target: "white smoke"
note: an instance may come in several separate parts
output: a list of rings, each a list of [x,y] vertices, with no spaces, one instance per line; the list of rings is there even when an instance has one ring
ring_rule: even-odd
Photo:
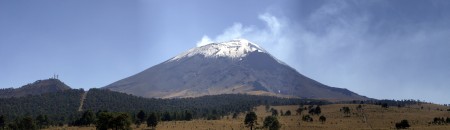
[[[431,98],[425,96],[419,97],[414,93],[421,92],[450,98],[447,94],[426,89],[422,86],[432,86],[450,91],[450,88],[446,87],[450,83],[444,78],[450,76],[448,67],[440,66],[449,62],[445,56],[450,55],[450,51],[446,49],[450,40],[448,27],[432,28],[428,26],[422,26],[403,24],[396,21],[389,21],[395,24],[396,30],[386,31],[382,33],[371,31],[374,27],[380,28],[384,24],[373,22],[373,10],[357,12],[346,2],[336,1],[329,1],[299,21],[293,21],[288,18],[276,16],[268,12],[258,15],[259,20],[264,23],[264,26],[244,25],[238,22],[225,29],[222,34],[215,36],[204,36],[198,45],[204,45],[208,43],[225,41],[237,38],[244,38],[258,44],[277,58],[296,69],[301,73],[330,86],[344,87],[363,95],[376,98],[393,98],[402,99],[414,97],[429,100],[438,101],[437,97]],[[401,91],[406,92],[400,95],[395,91]],[[384,92],[388,89],[393,91]]]

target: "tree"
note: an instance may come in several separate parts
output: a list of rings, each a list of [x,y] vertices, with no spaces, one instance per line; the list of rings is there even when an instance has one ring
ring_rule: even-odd
[[[19,129],[20,119],[16,118],[13,122],[9,123],[7,128],[14,130],[18,130]]]
[[[82,121],[82,125],[86,126],[90,126],[91,124],[95,123],[95,117],[94,113],[90,110],[88,110],[84,112],[81,119]]]
[[[278,120],[275,116],[267,116],[264,120],[264,128],[268,128],[270,130],[279,130],[281,127],[281,125]]]
[[[184,120],[189,121],[191,121],[193,118],[193,116],[191,112],[185,111],[184,118]]]
[[[297,115],[301,115],[301,114],[304,109],[301,107],[296,110],[297,114]]]
[[[131,129],[130,124],[131,126],[131,120],[129,115],[125,113],[116,113],[104,112],[100,112],[98,115],[98,120],[96,123],[96,129],[101,130],[113,129],[114,130],[129,130]]]
[[[238,117],[238,113],[237,112],[233,113],[232,118],[232,119],[236,119]]]
[[[397,129],[406,129],[410,127],[410,126],[407,120],[403,120],[399,123],[396,123],[395,125]]]
[[[151,113],[147,119],[147,126],[150,127],[155,128],[157,126],[158,122],[158,121],[157,117],[155,113]]]
[[[37,128],[35,123],[33,119],[34,118],[32,118],[28,116],[26,117],[24,117],[20,122],[18,126],[19,129],[26,130],[36,130]]]
[[[139,111],[144,110],[148,117],[149,112],[161,112],[157,115],[162,117],[162,115],[165,111],[169,112],[171,116],[171,120],[184,120],[185,116],[184,111],[192,112],[193,118],[200,118],[205,119],[210,115],[211,119],[218,119],[231,113],[244,113],[243,116],[250,110],[261,105],[296,105],[301,104],[316,105],[322,103],[316,100],[293,98],[284,98],[265,96],[261,96],[237,94],[229,94],[210,96],[195,98],[186,98],[169,100],[165,99],[149,99],[101,89],[90,89],[83,106],[83,110],[92,110],[96,118],[95,113],[100,110],[106,110],[116,112],[125,112],[130,114],[133,122],[138,120],[137,116]],[[34,121],[39,114],[47,115],[51,124],[82,124],[83,121],[74,122],[78,119],[81,119],[83,113],[72,109],[79,107],[79,101],[84,92],[83,90],[73,89],[59,93],[50,93],[39,95],[29,96],[21,98],[0,98],[0,106],[1,110],[0,114],[6,116],[8,120],[6,125],[14,119],[19,118],[24,115],[31,115]],[[216,110],[217,114],[212,114],[213,110]],[[177,118],[173,116],[176,111]],[[36,108],[41,108],[37,112]],[[141,125],[146,123],[141,121]],[[329,103],[321,101],[325,104]]]
[[[24,115],[28,115],[32,117],[34,121],[39,114],[46,115],[51,123],[59,123],[64,122],[62,123],[67,123],[70,121],[61,120],[60,121],[61,117],[68,117],[72,115],[76,115],[77,111],[72,109],[79,107],[79,102],[82,92],[75,89],[65,91],[56,93],[48,93],[36,95],[26,96],[19,98],[0,98],[0,106],[1,110],[0,115],[2,114],[12,120],[5,121],[5,126],[11,123],[16,119],[22,119]],[[1,94],[0,96],[7,96]],[[39,107],[39,110],[35,109]]]
[[[359,105],[355,108],[359,111],[363,110],[362,109],[362,105]]]
[[[86,111],[85,111],[81,117],[80,119],[76,120],[73,124],[73,125],[80,126],[90,126],[90,125],[95,123],[95,117],[94,113],[90,110]]]
[[[96,128],[99,130],[107,130],[107,129],[112,127],[111,123],[114,117],[113,117],[112,113],[106,112],[99,112],[97,115],[98,119],[96,123]]]
[[[131,120],[129,115],[125,113],[119,113],[112,121],[112,128],[116,130],[131,130],[130,124],[131,126]]]
[[[383,108],[388,108],[388,104],[386,103],[382,103],[381,106]]]
[[[313,118],[309,115],[304,115],[302,118],[302,120],[308,122],[312,122],[313,120]]]
[[[265,107],[266,112],[269,112],[270,108],[270,105],[266,104]]]
[[[345,117],[349,117],[350,115],[350,111],[351,111],[349,107],[342,107],[341,111],[344,112],[345,116]]]
[[[0,128],[3,129],[4,129],[5,125],[5,118],[2,114],[0,117]]]
[[[171,116],[169,112],[164,112],[164,113],[161,120],[164,121],[171,121],[172,120]]]
[[[255,112],[251,112],[247,113],[245,118],[244,123],[246,126],[246,127],[250,127],[250,130],[252,130],[253,126],[255,126],[257,123],[257,116]]]
[[[176,120],[180,119],[178,117],[178,115],[176,111],[172,113],[174,114],[171,115],[171,119],[176,121]]]
[[[314,111],[315,114],[317,115],[321,114],[321,110],[320,106],[317,106]]]
[[[322,115],[319,117],[319,121],[323,123],[322,124],[326,121],[326,117]]]
[[[313,109],[314,106],[313,105],[309,105],[308,107],[308,111],[309,110]]]
[[[47,115],[40,115],[36,117],[36,123],[38,128],[40,129],[47,128],[49,125],[49,121]]]
[[[434,118],[432,123],[435,124],[440,124],[438,125],[442,124],[445,124],[445,122],[444,118],[434,117],[436,118]]]
[[[207,120],[219,120],[221,117],[217,110],[215,109],[213,109],[211,113],[208,113]]]
[[[283,115],[287,116],[290,116],[292,114],[290,110],[286,111],[287,112]]]
[[[272,108],[271,110],[272,114],[272,116],[278,116],[278,111],[277,110]]]
[[[312,108],[311,107],[308,113],[312,115],[317,115],[321,114],[321,110],[320,106],[316,106],[318,107]]]
[[[78,119],[71,123],[71,125],[78,126],[90,126],[90,125],[95,123],[95,116],[93,112],[89,110],[87,111],[85,111],[82,115],[82,117]],[[101,112],[100,110],[99,112]]]
[[[138,120],[136,121],[136,125],[139,127],[141,123],[145,121],[146,117],[146,115],[144,111],[142,110],[140,110],[140,111],[137,115]]]

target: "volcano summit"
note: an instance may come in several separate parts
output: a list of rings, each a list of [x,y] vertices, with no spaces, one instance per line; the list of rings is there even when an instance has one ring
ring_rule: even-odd
[[[213,43],[191,49],[164,62],[149,68],[139,73],[106,86],[103,88],[115,91],[122,92],[144,97],[165,98],[192,97],[223,94],[240,93],[258,95],[268,95],[284,97],[315,98],[318,99],[327,99],[350,100],[358,99],[363,100],[368,98],[359,95],[346,89],[340,88],[330,87],[313,80],[301,74],[291,67],[271,55],[261,47],[256,44],[244,39],[237,39],[226,42],[218,43]]]

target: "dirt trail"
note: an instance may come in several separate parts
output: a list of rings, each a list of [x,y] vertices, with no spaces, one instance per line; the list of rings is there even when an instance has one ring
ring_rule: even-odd
[[[78,109],[78,111],[83,111],[82,107],[83,108],[84,101],[86,98],[88,91],[85,91],[82,95],[80,101],[80,105]]]

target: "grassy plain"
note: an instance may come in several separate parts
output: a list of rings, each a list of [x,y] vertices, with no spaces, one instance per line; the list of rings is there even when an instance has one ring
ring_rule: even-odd
[[[281,130],[317,129],[330,129],[337,130],[360,129],[395,129],[395,123],[404,119],[408,120],[411,126],[410,129],[443,129],[450,130],[450,124],[444,125],[429,124],[436,117],[450,117],[450,111],[447,111],[450,107],[432,104],[413,105],[399,108],[395,107],[383,108],[378,105],[362,105],[362,109],[358,110],[357,109],[358,104],[332,104],[321,106],[322,114],[327,118],[324,123],[319,122],[319,115],[312,116],[314,121],[312,122],[305,122],[301,120],[301,115],[297,115],[295,110],[300,106],[272,106],[270,107],[285,112],[289,109],[293,114],[290,116],[278,116],[278,119],[282,125]],[[240,113],[237,119],[232,119],[231,116],[226,116],[220,120],[204,120],[180,121],[160,122],[156,129],[159,130],[239,130],[250,129],[245,127],[243,121],[246,114]],[[260,106],[255,108],[258,118],[257,122],[259,123],[258,127],[261,127],[263,122],[264,117],[271,115],[271,113],[266,111],[265,106]],[[95,130],[95,127],[55,127],[49,129],[72,129]],[[345,106],[350,107],[351,111],[350,116],[346,116],[340,109]],[[140,128],[132,126],[133,129],[150,129],[141,124]],[[303,111],[302,115],[307,114],[307,111]]]

